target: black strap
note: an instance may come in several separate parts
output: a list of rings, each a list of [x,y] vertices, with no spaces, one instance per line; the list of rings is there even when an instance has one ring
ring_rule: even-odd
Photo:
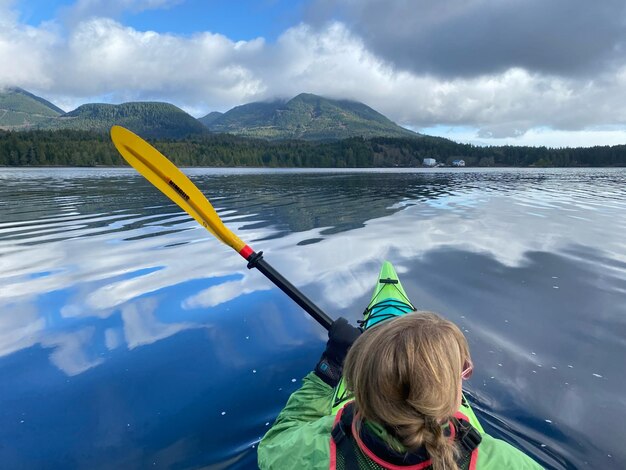
[[[331,434],[336,446],[336,453],[343,456],[345,470],[359,470],[358,458],[351,438],[348,438],[352,436],[352,425],[354,410],[354,403],[350,402],[344,407],[339,421],[332,429]]]
[[[352,436],[352,424],[354,413],[354,402],[350,402],[343,407],[339,421],[332,429],[332,436],[334,441],[336,445],[339,445],[347,439],[344,438]]]
[[[464,420],[460,420],[453,416],[452,420],[457,433],[455,437],[455,440],[461,448],[463,454],[470,454],[478,447],[482,440],[482,437],[478,431],[468,422]]]

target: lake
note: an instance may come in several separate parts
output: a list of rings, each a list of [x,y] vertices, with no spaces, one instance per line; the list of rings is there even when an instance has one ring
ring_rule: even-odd
[[[40,169],[0,169],[0,460],[2,468],[239,468],[255,468],[256,445],[303,377],[313,368],[325,344],[327,332],[255,270],[247,270],[244,259],[222,244],[131,169]],[[626,468],[626,373],[626,173],[625,169],[439,169],[343,171],[333,170],[222,170],[197,168],[184,170],[212,202],[226,224],[332,317],[343,316],[356,323],[368,301],[383,259],[393,262],[411,299],[420,308],[438,312],[460,325],[468,339],[476,368],[465,389],[485,428],[553,468]]]

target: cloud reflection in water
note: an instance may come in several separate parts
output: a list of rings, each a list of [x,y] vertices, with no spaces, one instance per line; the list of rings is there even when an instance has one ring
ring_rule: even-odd
[[[605,358],[624,356],[624,324],[617,307],[623,301],[626,260],[624,194],[615,189],[625,178],[612,170],[549,172],[532,171],[358,174],[310,173],[219,175],[193,170],[192,177],[215,202],[228,225],[334,317],[342,314],[356,321],[365,304],[382,259],[394,262],[412,299],[420,306],[444,313],[465,328],[478,368],[469,388],[486,420],[504,433],[541,453],[540,443],[568,458],[600,460],[600,448],[610,449],[614,458],[623,458],[616,440],[608,436],[601,445],[578,427],[600,430],[611,416],[609,403],[623,403],[617,392],[626,385]],[[69,378],[91,373],[121,374],[129,354],[140,354],[164,368],[170,359],[149,353],[168,343],[174,358],[184,354],[186,347],[205,351],[219,383],[246,380],[262,381],[267,406],[278,407],[282,396],[270,394],[279,387],[286,394],[290,387],[276,386],[276,378],[303,373],[317,354],[326,334],[257,272],[246,270],[244,261],[166,201],[163,205],[152,187],[125,173],[112,172],[109,178],[64,180],[64,186],[50,185],[50,191],[73,191],[79,194],[42,200],[35,195],[19,210],[14,207],[0,225],[0,370],[11,355],[39,346],[48,351],[48,360]],[[288,358],[303,364],[297,373],[281,369]],[[567,431],[569,442],[550,430],[546,419]],[[25,178],[21,184],[38,186],[57,181]],[[152,392],[167,395],[165,384],[159,382]],[[255,365],[252,353],[272,366]],[[260,425],[272,418],[267,408]],[[209,402],[219,407],[219,399],[211,395]],[[592,398],[597,407],[585,406]]]

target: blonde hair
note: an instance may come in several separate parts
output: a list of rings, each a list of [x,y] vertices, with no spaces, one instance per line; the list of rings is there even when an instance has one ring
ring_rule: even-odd
[[[402,316],[374,327],[364,332],[351,347],[344,364],[344,375],[348,388],[354,393],[356,410],[363,419],[372,421],[389,428],[407,449],[413,450],[424,446],[431,457],[434,470],[457,468],[456,459],[459,453],[453,440],[443,434],[442,424],[447,422],[457,410],[459,398],[462,369],[465,361],[471,361],[467,341],[457,326],[431,312],[420,311]]]

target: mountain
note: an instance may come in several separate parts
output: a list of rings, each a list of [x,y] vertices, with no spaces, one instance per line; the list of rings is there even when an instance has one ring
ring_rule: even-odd
[[[321,97],[316,95],[303,93],[288,101],[260,102],[238,106],[219,116],[214,116],[212,113],[200,119],[211,131],[272,140],[287,139],[318,140],[335,140],[358,136],[366,138],[377,137],[420,137],[420,134],[408,130],[397,125],[381,114],[362,103],[345,100],[335,100]]]
[[[46,100],[17,87],[11,87],[0,91],[0,129],[15,130],[25,130],[50,120],[66,112]]]
[[[107,133],[113,124],[121,125],[147,138],[183,138],[190,135],[204,134],[210,131],[271,140],[291,140],[328,141],[356,137],[421,137],[421,135],[400,127],[381,114],[364,104],[354,101],[329,99],[311,94],[301,94],[290,100],[282,101],[251,103],[236,107],[225,113],[212,112],[198,120],[172,104],[156,102],[131,102],[118,105],[104,104],[85,104],[70,112],[66,113],[51,103],[20,88],[10,88],[0,92],[0,130],[59,130],[63,129],[93,131]]]
[[[223,113],[217,112],[212,112],[203,117],[198,119],[201,123],[207,127],[208,127],[217,119],[221,116],[223,115]]]
[[[104,104],[86,104],[79,107],[75,110],[41,124],[38,129],[60,129],[87,130],[99,132],[108,132],[112,125],[121,125],[146,138],[181,138],[189,135],[206,133],[206,128],[196,119],[179,108],[169,103],[149,102],[131,102],[118,105]]]

